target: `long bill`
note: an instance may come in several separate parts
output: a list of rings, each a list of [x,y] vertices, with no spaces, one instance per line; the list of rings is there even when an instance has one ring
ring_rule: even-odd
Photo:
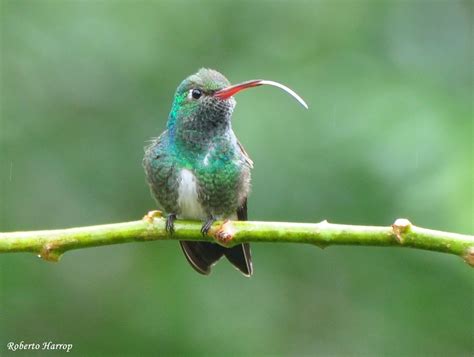
[[[242,90],[263,85],[269,85],[277,87],[283,90],[289,94],[299,102],[303,106],[308,110],[308,106],[304,100],[295,92],[293,90],[282,84],[274,81],[266,80],[250,80],[241,83],[224,88],[214,93],[214,97],[215,96],[221,99],[226,99],[241,91]]]

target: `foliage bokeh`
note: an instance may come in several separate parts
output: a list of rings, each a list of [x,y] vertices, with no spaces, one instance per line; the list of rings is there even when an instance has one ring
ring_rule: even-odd
[[[292,87],[306,99],[310,107],[308,112],[274,88],[257,88],[238,95],[233,128],[255,162],[249,217],[255,220],[322,221],[352,224],[389,225],[398,217],[405,217],[420,226],[472,234],[473,200],[472,102],[473,94],[472,1],[274,1],[255,2],[139,1],[1,1],[1,6],[1,162],[0,231],[47,229],[135,220],[154,207],[140,163],[146,141],[163,131],[174,90],[183,78],[204,66],[222,71],[233,83],[254,78],[274,79]],[[114,246],[70,252],[56,265],[25,254],[0,255],[0,354],[7,353],[7,341],[73,343],[77,355],[136,355],[140,354],[247,355],[473,355],[473,272],[458,258],[441,254],[394,248],[335,247],[324,250],[302,245],[253,245],[255,277],[243,279],[228,263],[218,263],[210,277],[200,277],[188,265],[175,241]]]

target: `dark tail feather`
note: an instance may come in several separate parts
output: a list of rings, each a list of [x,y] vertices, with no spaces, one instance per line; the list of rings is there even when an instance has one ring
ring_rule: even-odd
[[[252,266],[250,248],[248,243],[241,244],[230,248],[226,248],[214,243],[194,241],[180,241],[180,244],[187,259],[191,266],[198,272],[205,275],[209,274],[213,265],[224,255],[234,266],[246,276],[250,277],[253,271]]]
[[[209,275],[211,266],[217,262],[224,254],[223,248],[217,244],[207,242],[193,241],[180,241],[181,247],[188,261],[193,268],[198,272],[205,275]]]
[[[249,243],[245,243],[237,245],[231,248],[226,248],[214,243],[195,241],[180,241],[180,244],[185,255],[189,263],[196,271],[202,274],[209,275],[211,268],[224,254],[234,267],[235,267],[243,274],[248,277],[252,276],[253,271],[250,247]],[[247,199],[245,199],[242,205],[237,211],[237,217],[239,221],[247,221]]]
[[[238,245],[231,248],[223,248],[224,250],[223,252],[227,259],[240,271],[246,276],[249,277],[252,275],[253,271],[250,247],[249,243],[244,243]]]

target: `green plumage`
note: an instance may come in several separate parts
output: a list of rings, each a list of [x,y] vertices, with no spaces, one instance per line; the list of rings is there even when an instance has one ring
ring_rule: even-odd
[[[152,192],[157,200],[168,213],[184,214],[178,204],[179,178],[181,170],[186,169],[190,170],[196,178],[198,198],[206,214],[217,218],[224,219],[234,215],[248,195],[250,187],[250,169],[253,165],[237,141],[234,134],[230,130],[220,135],[213,135],[211,140],[196,143],[192,140],[186,141],[179,137],[172,139],[168,129],[148,147],[145,155],[144,164]],[[203,219],[203,217],[189,217],[196,219]]]

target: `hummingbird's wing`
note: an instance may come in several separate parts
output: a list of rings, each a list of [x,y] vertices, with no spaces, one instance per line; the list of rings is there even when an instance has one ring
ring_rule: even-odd
[[[248,166],[249,168],[253,168],[253,162],[247,153],[242,145],[238,140],[237,143],[245,162]],[[246,204],[247,204],[246,200],[245,199],[245,212],[247,208]],[[246,218],[244,219],[240,219],[239,217],[239,220],[247,220]]]
[[[239,221],[246,221],[248,220],[247,209],[247,198],[245,198],[244,202],[241,207],[238,208],[237,213],[237,217]]]

